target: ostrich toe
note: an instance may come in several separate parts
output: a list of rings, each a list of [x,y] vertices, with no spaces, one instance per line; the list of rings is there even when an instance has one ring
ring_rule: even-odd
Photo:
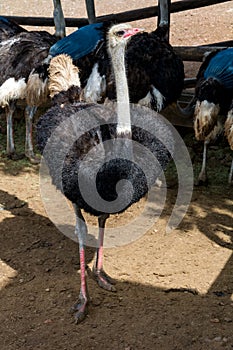
[[[83,297],[79,297],[79,300],[75,303],[71,309],[71,313],[75,314],[74,315],[76,325],[77,324],[84,320],[86,316],[88,313],[88,299],[87,299]]]
[[[92,271],[88,269],[88,273],[92,275],[90,276],[97,282],[100,287],[104,289],[109,291],[116,292],[116,287],[115,289],[114,284],[116,284],[116,281],[109,276],[103,269],[99,270],[94,267],[93,267]]]

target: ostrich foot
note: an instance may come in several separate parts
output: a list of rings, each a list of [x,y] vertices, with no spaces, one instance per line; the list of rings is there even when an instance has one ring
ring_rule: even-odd
[[[29,160],[31,164],[39,164],[41,160],[39,157],[35,156],[36,155],[32,152],[25,152],[26,159],[27,157],[28,159]]]
[[[79,297],[79,300],[75,303],[71,309],[71,313],[74,313],[75,323],[77,324],[84,320],[86,316],[88,313],[88,299],[83,297]]]
[[[228,182],[229,186],[233,186],[233,160],[232,162],[229,174],[228,178]]]
[[[22,154],[18,154],[14,152],[10,153],[8,153],[7,156],[7,158],[12,160],[16,161],[20,160],[24,158],[24,155]]]
[[[109,291],[116,292],[116,287],[115,289],[114,284],[116,284],[116,281],[109,276],[103,269],[99,270],[97,270],[94,266],[92,269],[92,272],[89,268],[88,271],[89,275],[97,282],[100,287],[104,289]]]
[[[28,157],[29,160],[31,164],[35,164],[36,165],[40,163],[41,159],[39,157],[33,156],[35,157]]]
[[[208,179],[206,173],[200,173],[197,180],[195,181],[195,185],[198,186],[207,186],[208,182]]]

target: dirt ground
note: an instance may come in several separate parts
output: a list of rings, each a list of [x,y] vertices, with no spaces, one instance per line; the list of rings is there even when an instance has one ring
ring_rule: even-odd
[[[60,232],[48,218],[41,199],[39,180],[39,167],[30,165],[26,161],[14,162],[6,159],[3,152],[5,144],[1,144],[0,174],[0,350],[43,350],[90,349],[137,350],[141,349],[182,350],[186,349],[197,350],[233,349],[233,251],[232,213],[233,199],[232,190],[226,183],[232,155],[225,140],[220,140],[219,144],[210,146],[209,181],[208,187],[194,187],[191,203],[185,216],[178,228],[166,234],[165,230],[177,193],[177,180],[168,168],[168,185],[166,205],[159,220],[141,237],[129,245],[105,249],[105,269],[116,281],[117,292],[113,293],[100,289],[92,279],[88,277],[88,283],[91,300],[88,317],[77,326],[69,310],[78,298],[79,288],[79,270],[78,245]],[[193,45],[233,39],[233,2],[225,3],[172,15],[171,22],[171,43],[175,45]],[[9,0],[0,6],[2,15],[52,15],[52,2],[41,1],[39,7],[37,1]],[[112,2],[96,0],[97,15],[142,7],[138,0]],[[194,167],[195,178],[200,168],[202,145],[195,141],[192,130],[186,132],[186,141]],[[63,0],[65,16],[85,17],[84,1]],[[190,64],[186,66],[186,76],[195,76],[197,64]],[[148,19],[142,23],[149,30],[153,29],[156,19]],[[94,249],[87,248],[88,265],[93,261]],[[142,5],[153,6],[155,1],[144,1]],[[125,213],[120,219],[123,224],[129,215]],[[129,214],[134,216],[134,211]]]

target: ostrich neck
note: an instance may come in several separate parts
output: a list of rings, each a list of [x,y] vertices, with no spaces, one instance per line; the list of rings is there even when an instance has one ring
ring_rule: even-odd
[[[131,125],[130,112],[129,95],[127,78],[126,74],[125,59],[125,45],[119,45],[111,52],[112,58],[112,63],[115,76],[116,87],[117,105],[117,114],[118,118],[117,129],[117,135],[122,136],[131,136]]]

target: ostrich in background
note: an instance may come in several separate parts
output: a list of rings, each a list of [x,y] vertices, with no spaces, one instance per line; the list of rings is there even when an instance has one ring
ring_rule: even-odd
[[[171,103],[176,102],[182,91],[184,80],[184,67],[181,58],[176,54],[166,38],[167,32],[167,27],[163,26],[150,33],[142,32],[132,38],[126,50],[126,56],[127,76],[129,88],[130,101],[153,109],[159,112]],[[116,100],[116,93],[114,77],[111,66],[109,63],[109,59],[106,34],[108,29],[108,24],[104,24],[102,28],[103,38],[98,44],[94,51],[87,55],[76,59],[74,56],[74,62],[80,69],[80,77],[84,93],[85,100],[89,102],[102,102],[107,98],[111,100]]]
[[[149,33],[145,31],[140,33],[132,38],[127,46],[125,55],[127,70],[127,77],[129,89],[130,101],[153,109],[159,112],[170,104],[176,102],[182,91],[184,84],[184,66],[182,60],[174,51],[168,41],[169,23],[169,12],[170,0],[158,0],[159,17],[157,29]],[[116,94],[114,75],[112,71],[112,67],[109,63],[107,36],[108,29],[107,24],[103,27],[103,41],[99,43],[94,54],[74,61],[80,69],[80,77],[84,91],[85,100],[92,102],[102,102],[105,98],[115,100]]]
[[[169,126],[157,113],[147,108],[134,105],[130,107],[124,55],[126,45],[134,34],[138,35],[138,30],[126,24],[121,24],[112,27],[109,31],[108,38],[109,49],[116,81],[117,99],[117,122],[112,121],[112,110],[103,105],[83,102],[74,102],[75,97],[79,99],[79,83],[71,79],[70,85],[64,77],[68,74],[70,79],[74,71],[74,79],[77,79],[77,70],[74,66],[68,67],[69,62],[67,56],[61,55],[52,59],[49,67],[50,77],[50,89],[54,98],[54,106],[40,117],[37,127],[38,146],[48,166],[53,183],[73,204],[76,215],[76,223],[75,232],[78,238],[80,259],[81,277],[81,286],[79,300],[74,308],[76,322],[82,321],[87,313],[88,297],[85,273],[85,241],[87,229],[81,210],[98,217],[99,231],[99,243],[93,268],[93,274],[99,286],[110,291],[114,291],[113,281],[105,272],[103,268],[103,253],[104,231],[106,221],[110,214],[122,212],[145,196],[169,161],[174,147],[174,138]],[[131,126],[131,118],[134,113],[144,113],[152,116],[156,131],[163,136],[163,142],[147,131],[135,126]],[[101,199],[105,200],[108,204],[105,211],[99,205],[98,201],[95,205],[86,201],[80,188],[80,176],[85,185],[85,190],[90,191],[95,186]],[[134,153],[130,139],[142,145],[150,151],[158,160],[159,164]],[[104,144],[108,140],[112,140],[119,152],[117,158],[115,151]],[[138,165],[139,156],[141,161],[150,171],[147,177]],[[82,136],[71,145],[70,141],[73,137],[72,132],[76,129]],[[82,161],[89,152],[94,152],[91,160],[82,168]],[[116,208],[112,203],[119,199],[122,206]],[[117,188],[119,181],[124,179],[128,182]],[[60,158],[63,168],[58,173],[58,164]],[[92,126],[87,132],[87,123]],[[88,194],[88,198],[92,198],[92,191]],[[63,156],[62,148],[67,150]],[[85,111],[85,117],[79,112]],[[68,125],[70,120],[72,120],[70,129]],[[65,81],[65,88],[61,87]],[[129,181],[133,187],[128,186]]]
[[[196,139],[200,141],[204,141],[204,145],[202,167],[196,184],[206,184],[208,179],[207,178],[206,164],[207,160],[207,152],[208,144],[216,139],[223,131],[224,124],[233,96],[233,48],[228,48],[220,51],[213,52],[207,56],[198,71],[194,97],[190,103],[190,106],[194,106],[194,130]]]
[[[232,101],[230,108],[228,112],[227,117],[225,124],[225,134],[226,136],[231,149],[233,152],[233,98]],[[233,174],[233,159],[231,165],[231,166],[228,179],[228,182],[231,186],[233,183],[233,178],[232,180]]]
[[[0,23],[1,28],[0,33],[4,33],[3,39],[0,43],[0,107],[5,108],[7,119],[7,155],[13,159],[17,159],[14,142],[13,133],[13,116],[16,106],[17,99],[26,99],[27,106],[25,110],[26,129],[25,154],[32,162],[37,162],[33,149],[32,132],[32,121],[38,105],[42,103],[47,94],[47,86],[46,84],[47,78],[42,69],[37,71],[39,85],[35,85],[32,78],[30,87],[28,84],[28,77],[33,68],[40,64],[47,55],[50,47],[56,42],[56,38],[52,35],[44,31],[34,31],[28,32],[10,21],[1,18]],[[31,86],[35,90],[36,94],[34,96],[31,94]],[[7,33],[9,34],[7,39]]]
[[[130,101],[153,109],[159,112],[170,104],[177,101],[182,91],[184,84],[184,66],[182,60],[174,51],[167,39],[168,29],[168,22],[167,15],[163,8],[163,1],[159,2],[161,16],[159,25],[156,30],[149,33],[144,31],[133,37],[126,49],[126,56],[127,76],[129,88]],[[114,76],[110,62],[108,50],[107,36],[108,30],[113,23],[105,22],[103,23],[94,23],[83,27],[54,44],[50,49],[49,54],[45,62],[49,64],[51,58],[63,53],[70,55],[77,66],[80,70],[80,75],[81,85],[84,90],[84,99],[88,102],[104,102],[106,98],[112,100],[116,100],[116,93]]]

